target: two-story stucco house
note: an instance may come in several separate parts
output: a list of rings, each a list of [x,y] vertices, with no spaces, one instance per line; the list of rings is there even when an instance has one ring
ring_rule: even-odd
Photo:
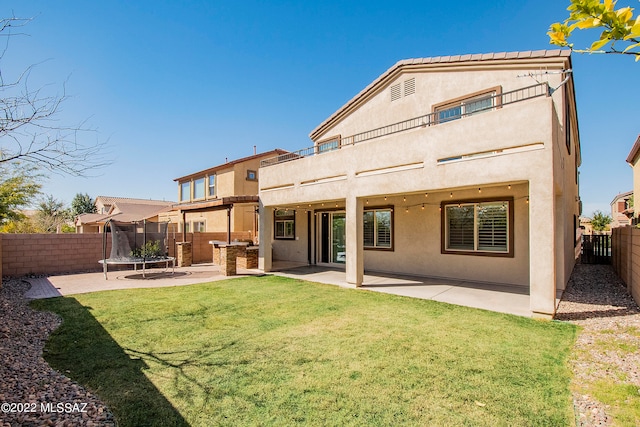
[[[174,205],[172,211],[162,214],[160,219],[176,225],[176,231],[189,233],[198,232],[230,232],[250,232],[255,241],[257,237],[258,217],[257,213],[258,203],[258,171],[261,160],[286,153],[282,150],[274,150],[234,160],[200,171],[174,179],[178,186],[178,204]]]
[[[531,316],[549,317],[555,313],[558,292],[564,289],[574,266],[580,213],[578,170],[581,159],[571,59],[568,51],[554,50],[411,59],[398,62],[310,132],[313,146],[296,152],[275,156],[262,162],[260,182],[261,269],[272,271],[275,260],[343,267],[347,282],[360,287],[365,270],[521,286],[529,294]]]
[[[616,195],[610,203],[611,209],[611,220],[610,228],[615,228],[630,225],[632,224],[632,219],[634,210],[632,204],[632,202],[634,191],[632,190]]]

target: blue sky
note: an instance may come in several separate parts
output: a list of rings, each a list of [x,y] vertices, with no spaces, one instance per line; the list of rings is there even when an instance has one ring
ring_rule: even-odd
[[[177,185],[172,179],[253,153],[254,144],[259,152],[279,148],[294,150],[310,146],[309,132],[398,60],[410,58],[475,53],[551,49],[546,32],[550,23],[565,19],[568,0],[414,1],[277,1],[11,1],[1,3],[2,16],[33,17],[33,21],[23,30],[28,36],[13,37],[1,65],[4,76],[11,74],[38,63],[30,78],[31,85],[44,85],[46,90],[61,92],[63,84],[69,97],[58,117],[61,124],[75,124],[85,120],[98,133],[86,137],[107,142],[113,163],[85,179],[51,175],[42,190],[69,204],[76,193],[171,200],[177,200]],[[583,162],[579,175],[585,216],[597,209],[609,212],[609,203],[617,193],[632,190],[632,170],[624,161],[639,133],[640,62],[617,55],[573,55]],[[576,46],[587,46],[594,34],[578,34]],[[618,5],[630,5],[640,11],[640,1],[619,0]]]

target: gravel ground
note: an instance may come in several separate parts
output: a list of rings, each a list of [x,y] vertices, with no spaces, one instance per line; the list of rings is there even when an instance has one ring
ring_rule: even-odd
[[[1,427],[36,426],[116,426],[113,415],[99,399],[81,386],[51,368],[42,357],[44,345],[49,334],[59,326],[60,320],[56,315],[31,310],[23,296],[30,286],[24,281],[6,278],[0,291],[0,378]],[[611,337],[637,346],[640,342],[640,310],[610,266],[588,265],[577,265],[558,309],[556,319],[575,323],[582,327],[570,362],[574,372],[572,386],[577,425],[581,427],[608,426],[612,423],[608,408],[584,391],[595,378],[619,380],[622,372],[627,381],[640,387],[640,354],[632,352],[623,353],[600,348],[597,344],[603,337]]]
[[[50,367],[42,357],[44,345],[49,334],[60,325],[60,320],[55,314],[35,311],[29,308],[23,295],[30,287],[29,283],[14,279],[4,279],[0,294],[0,403],[2,407],[0,413],[1,427],[36,426],[115,426],[114,417],[100,400],[81,386]]]
[[[599,402],[588,393],[589,385],[598,380],[608,380],[618,383],[622,381],[635,385],[640,389],[640,354],[632,349],[640,347],[640,309],[628,293],[625,286],[614,272],[610,265],[582,265],[576,266],[558,309],[556,319],[572,322],[582,327],[571,357],[570,364],[574,372],[572,386],[577,425],[587,427],[612,425],[611,408]]]

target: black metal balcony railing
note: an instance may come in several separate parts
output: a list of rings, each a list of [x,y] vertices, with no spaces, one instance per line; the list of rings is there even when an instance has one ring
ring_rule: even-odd
[[[432,126],[498,108],[507,105],[539,97],[551,95],[548,84],[546,82],[483,98],[492,101],[489,106],[482,108],[475,108],[470,111],[461,108],[456,112],[445,117],[441,116],[441,112],[428,113],[414,118],[342,138],[338,141],[314,146],[262,160],[260,166],[264,167],[295,160],[300,158],[312,156],[335,150],[345,146],[351,145],[389,135],[422,127]]]

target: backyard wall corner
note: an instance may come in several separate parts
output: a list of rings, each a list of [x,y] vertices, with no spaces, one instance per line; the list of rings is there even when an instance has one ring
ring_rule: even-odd
[[[618,227],[612,229],[612,266],[617,274],[625,284],[629,292],[638,305],[640,305],[640,229],[628,226],[626,227]]]

